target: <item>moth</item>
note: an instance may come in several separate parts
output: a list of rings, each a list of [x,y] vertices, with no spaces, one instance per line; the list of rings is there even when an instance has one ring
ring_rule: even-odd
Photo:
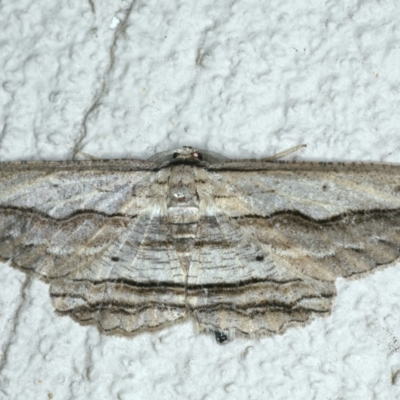
[[[0,256],[14,267],[50,283],[50,295],[57,314],[68,315],[81,324],[95,324],[102,333],[132,335],[144,330],[155,330],[192,317],[199,331],[214,332],[220,344],[237,335],[255,337],[282,333],[290,327],[309,323],[315,317],[329,315],[336,294],[335,281],[337,277],[360,277],[372,271],[392,264],[399,257],[400,239],[400,166],[374,163],[292,162],[278,160],[282,154],[261,160],[232,160],[215,153],[188,147],[157,154],[146,160],[111,160],[4,162],[0,164]]]

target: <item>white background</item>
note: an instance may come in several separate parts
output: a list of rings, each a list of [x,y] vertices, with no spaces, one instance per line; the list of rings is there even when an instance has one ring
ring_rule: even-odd
[[[399,162],[400,149],[400,3],[395,0],[338,1],[232,0],[105,1],[87,0],[54,1],[0,1],[0,160],[72,159],[79,150],[101,158],[145,158],[156,152],[184,145],[198,146],[238,158],[263,157],[305,142],[309,146],[294,158],[311,160],[349,160]],[[284,335],[256,340],[237,339],[226,346],[218,346],[211,335],[198,334],[192,321],[155,333],[145,333],[129,339],[103,336],[93,327],[82,327],[71,320],[54,315],[46,284],[32,279],[4,264],[0,264],[0,399],[224,399],[399,399],[400,391],[400,264],[358,281],[337,280],[338,295],[331,317],[317,320],[307,327],[288,330]]]

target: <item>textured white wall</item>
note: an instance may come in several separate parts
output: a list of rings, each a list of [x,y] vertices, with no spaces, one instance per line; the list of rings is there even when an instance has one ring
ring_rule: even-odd
[[[69,159],[80,150],[98,157],[147,157],[156,151],[192,144],[236,157],[260,157],[306,142],[307,149],[296,154],[298,159],[400,161],[400,3],[395,0],[320,0],[218,1],[150,0],[102,2],[94,0],[0,1],[0,160],[43,159]],[[257,340],[238,339],[225,346],[217,346],[212,336],[197,334],[191,321],[156,333],[140,335],[130,339],[100,336],[95,327],[84,327],[53,313],[46,284],[30,279],[5,264],[0,264],[0,399],[150,399],[400,399],[400,264],[359,281],[337,281],[338,296],[331,316],[299,329],[292,329],[282,336]]]

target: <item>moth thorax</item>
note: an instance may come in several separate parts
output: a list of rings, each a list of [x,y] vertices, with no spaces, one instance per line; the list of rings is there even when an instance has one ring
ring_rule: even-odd
[[[184,202],[189,200],[192,198],[192,194],[188,188],[186,187],[176,187],[178,188],[173,188],[171,191],[171,200],[180,202]]]

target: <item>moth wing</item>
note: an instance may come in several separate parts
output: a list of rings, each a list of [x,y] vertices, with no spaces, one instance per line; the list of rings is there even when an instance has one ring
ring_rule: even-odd
[[[142,329],[157,328],[169,323],[186,317],[184,285],[184,278],[165,222],[157,205],[165,193],[153,193],[151,184],[163,178],[163,172],[140,171],[119,171],[120,165],[107,172],[93,166],[103,166],[101,162],[90,162],[91,167],[83,168],[79,162],[73,171],[60,170],[58,163],[54,169],[37,164],[36,168],[19,168],[14,173],[8,169],[0,170],[0,185],[3,189],[0,200],[0,256],[16,267],[26,272],[30,272],[51,284],[50,291],[54,306],[59,313],[69,315],[80,323],[95,323],[104,332],[130,334]]]
[[[283,163],[283,169],[262,171],[245,171],[246,164],[235,171],[225,164],[223,168],[214,167],[208,174],[207,186],[198,188],[208,211],[213,204],[214,210],[200,220],[198,235],[189,275],[188,288],[188,303],[201,329],[254,335],[280,333],[290,326],[307,323],[318,315],[329,314],[336,293],[334,282],[338,276],[348,277],[363,274],[382,266],[389,265],[398,258],[400,246],[400,229],[399,168],[393,166],[385,177],[379,180],[379,171],[349,171],[345,168],[332,171],[329,167],[297,171],[299,163],[291,167]]]
[[[146,161],[134,160],[113,160],[107,161],[98,160],[94,161],[46,162],[35,161],[29,162],[0,163],[0,207],[35,211],[56,219],[66,218],[79,212],[90,211],[109,215],[116,214],[135,215],[148,206],[148,197],[152,180],[156,178],[156,174],[152,170],[155,165]]]
[[[212,195],[214,205],[228,216],[235,217],[250,215],[256,215],[262,217],[268,217],[277,213],[288,211],[301,214],[316,221],[331,219],[339,215],[354,212],[364,212],[378,210],[392,210],[400,208],[400,166],[383,164],[331,163],[297,163],[275,162],[241,162],[234,161],[225,163],[212,165],[207,175],[208,188]]]
[[[276,257],[276,254],[243,229],[238,222],[222,214],[201,220],[188,277],[188,306],[199,326],[200,330],[211,331],[222,331],[234,336],[236,333],[248,335],[268,335],[284,332],[288,327],[308,322],[316,316],[329,314],[332,300],[336,294],[335,286],[332,281],[321,281],[301,272],[292,266],[288,259]]]

